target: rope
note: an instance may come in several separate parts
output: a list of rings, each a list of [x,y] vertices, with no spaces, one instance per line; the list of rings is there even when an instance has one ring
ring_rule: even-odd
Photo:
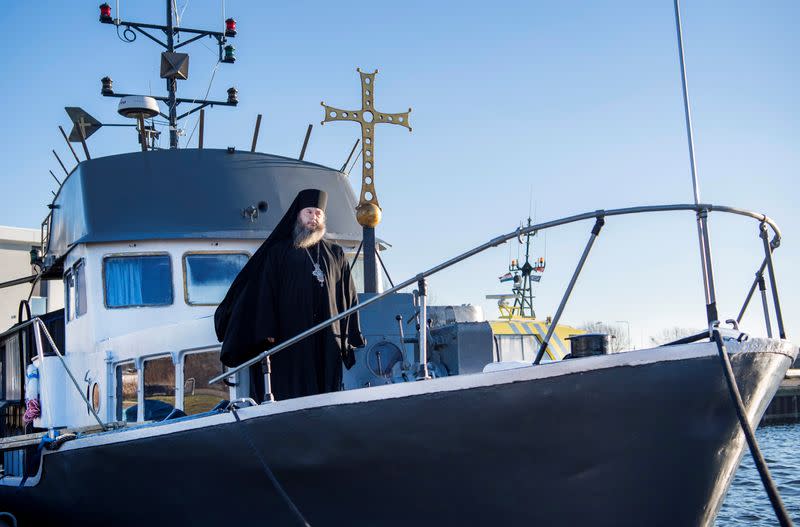
[[[299,525],[306,527],[311,527],[295,504],[291,499],[273,473],[246,431],[244,424],[235,428],[240,429],[243,436],[260,463],[265,474],[273,486],[297,520]],[[242,422],[234,406],[231,406],[231,411],[238,424]]]
[[[38,399],[29,399],[26,404],[26,409],[23,416],[23,422],[26,426],[31,423],[37,418],[41,416],[41,408]]]
[[[786,510],[776,486],[772,478],[765,460],[758,445],[751,425],[747,417],[743,401],[736,382],[729,358],[719,331],[714,329],[712,337],[716,343],[718,352],[723,366],[723,370],[731,399],[735,407],[738,419],[768,497],[781,527],[792,527],[793,524]]]

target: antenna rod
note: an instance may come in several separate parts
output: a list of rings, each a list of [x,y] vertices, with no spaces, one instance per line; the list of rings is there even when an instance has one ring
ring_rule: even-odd
[[[75,157],[76,163],[80,163],[80,160],[77,155],[75,151],[71,145],[65,132],[62,126],[59,125],[58,127],[63,137],[74,157]]]
[[[699,205],[700,201],[699,183],[697,176],[693,138],[693,130],[688,92],[688,83],[686,73],[679,0],[674,0],[675,16],[682,84],[682,92],[683,96],[691,172],[695,205]],[[718,322],[713,274],[711,263],[710,241],[708,240],[707,217],[707,211],[698,211],[697,222],[697,228],[700,247],[702,272],[709,330],[714,322]]]
[[[201,109],[199,116],[199,125],[198,148],[203,150],[204,130],[204,109]]]
[[[257,117],[252,141],[251,152],[255,152],[259,133],[262,116],[262,114],[258,114]]]
[[[142,152],[147,152],[147,141],[145,128],[144,117],[142,114],[139,114],[138,119],[140,131],[140,140]]]
[[[693,129],[689,101],[684,52],[683,46],[682,29],[680,14],[679,0],[674,0],[675,13],[678,43],[679,58],[681,71],[683,100],[684,102],[685,115],[691,172],[693,185],[694,203],[698,205],[700,200],[699,183],[697,177],[693,138]]]
[[[357,139],[351,151],[346,160],[339,171],[344,172],[356,149],[360,142],[360,139]]]
[[[55,156],[62,168],[67,176],[69,176],[69,172],[67,170],[65,166],[55,151],[56,150],[52,150],[53,155]]]
[[[173,77],[166,79],[166,86],[168,94],[168,99],[167,104],[169,113],[168,117],[170,136],[170,149],[178,149],[177,111],[176,93],[177,85],[177,79]],[[173,15],[172,11],[173,7],[172,0],[166,0],[167,29],[166,34],[167,52],[171,53],[175,51],[174,44]]]
[[[53,178],[58,184],[60,186],[62,185],[61,181],[58,179],[52,171],[53,170],[49,170],[50,175],[53,177]]]
[[[302,148],[300,153],[299,160],[303,160],[310,137],[313,126],[312,124],[309,124],[307,130]]]

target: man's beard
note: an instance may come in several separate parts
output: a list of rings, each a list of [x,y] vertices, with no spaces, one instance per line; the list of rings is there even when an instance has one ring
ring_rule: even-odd
[[[318,243],[324,236],[326,232],[326,227],[324,222],[319,222],[315,228],[307,228],[299,221],[295,225],[293,231],[294,247],[303,249],[311,247]]]

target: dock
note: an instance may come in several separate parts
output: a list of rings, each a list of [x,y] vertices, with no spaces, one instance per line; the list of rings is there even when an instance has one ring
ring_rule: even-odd
[[[786,376],[772,401],[768,407],[761,421],[760,425],[784,424],[800,422],[800,368],[796,368],[787,370]]]

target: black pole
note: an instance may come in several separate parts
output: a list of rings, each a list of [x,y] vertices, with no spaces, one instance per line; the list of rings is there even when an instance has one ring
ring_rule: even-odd
[[[69,141],[68,137],[64,130],[62,126],[58,126],[59,129],[75,159],[78,164],[80,163],[80,160],[77,155],[74,149]]]
[[[766,223],[762,222],[760,225],[760,235],[763,241],[765,253],[765,258],[767,262],[767,268],[769,275],[771,289],[774,303],[776,320],[780,339],[786,339],[786,335],[783,321],[774,268],[772,257],[772,247],[768,239],[767,228]]]
[[[768,338],[772,338],[772,334],[770,318],[769,313],[769,307],[767,298],[765,281],[762,273],[759,273],[757,276],[758,285],[762,302],[762,306],[764,314],[767,334]]]
[[[759,277],[763,277],[763,273],[766,267],[767,263],[765,258],[755,275],[755,277],[750,289],[747,295],[737,318],[737,323],[741,323],[741,322],[750,302],[755,291],[759,281]]]
[[[178,149],[177,116],[176,94],[177,84],[177,80],[174,78],[169,78],[165,80],[168,94],[169,123],[170,139],[170,149]],[[167,52],[174,52],[174,35],[172,5],[172,0],[166,0],[167,10],[167,29],[166,33],[167,47],[166,45]]]
[[[199,124],[198,147],[199,149],[203,149],[204,137],[204,110],[200,108],[199,120]]]
[[[344,172],[348,164],[351,159],[354,152],[360,141],[360,139],[357,139],[350,153],[339,171]]]
[[[743,401],[736,382],[729,358],[719,330],[713,329],[713,338],[716,343],[719,356],[723,364],[723,370],[730,396],[735,408],[739,422],[763,484],[781,527],[792,527],[793,524],[786,510],[758,445],[751,425],[747,417]]]
[[[542,359],[568,300],[596,239],[598,237],[605,222],[604,217],[598,217],[592,230],[591,234],[576,268],[564,294],[554,317],[551,322],[546,335],[541,344],[533,364],[538,365]]]
[[[63,163],[60,158],[55,151],[56,150],[52,150],[53,155],[54,155],[62,168],[67,176],[70,174]]]
[[[375,229],[371,227],[363,227],[363,239],[364,265],[364,289],[365,293],[377,293],[377,273],[376,250]]]
[[[313,127],[313,125],[309,124],[307,128],[307,132],[306,132],[304,140],[298,160],[303,160],[305,155],[305,154],[308,144]]]
[[[251,148],[251,152],[255,152],[259,133],[262,116],[262,114],[258,114],[257,117],[253,135],[253,138]]]

